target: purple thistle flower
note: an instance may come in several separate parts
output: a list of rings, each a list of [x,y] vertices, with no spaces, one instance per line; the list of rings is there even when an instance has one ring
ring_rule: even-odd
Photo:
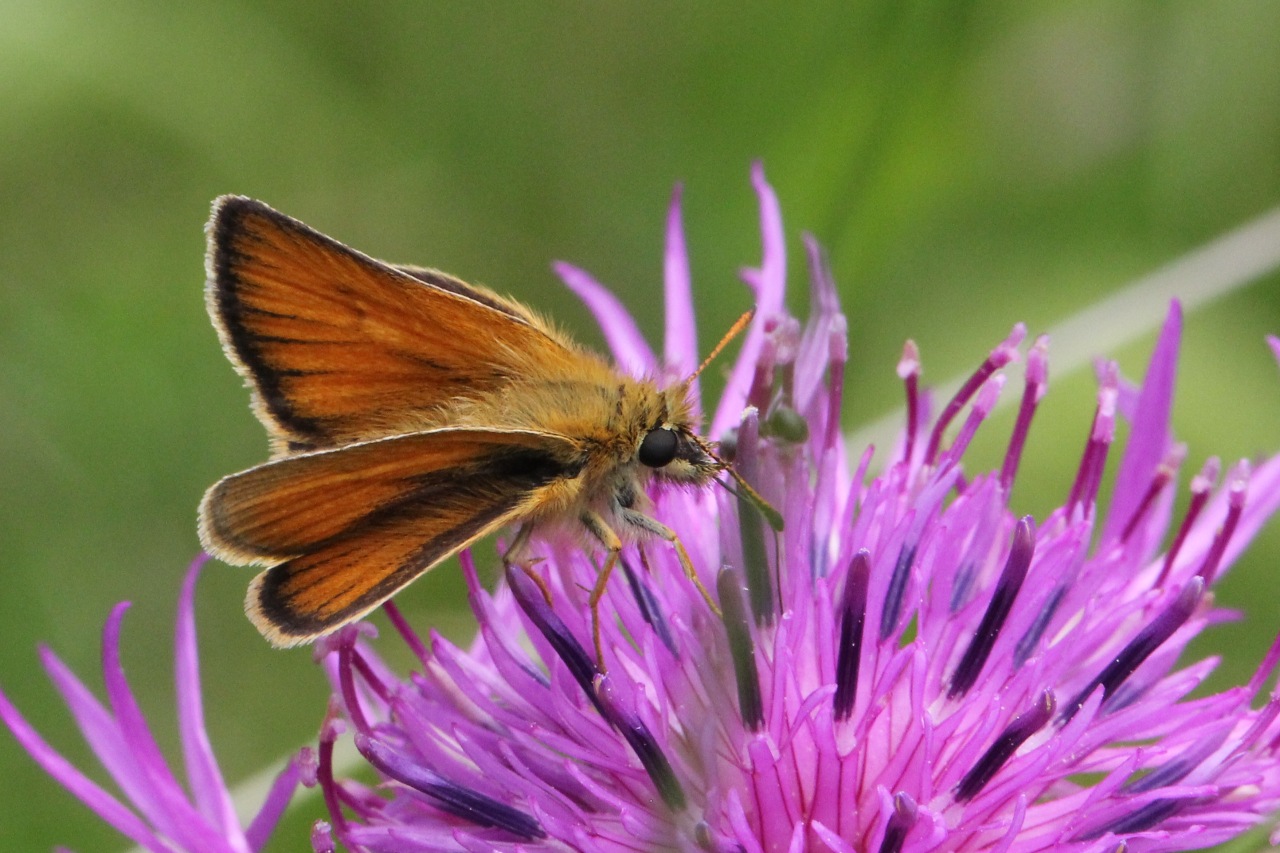
[[[1190,849],[1230,839],[1280,807],[1280,692],[1264,693],[1280,658],[1277,641],[1247,684],[1216,695],[1192,697],[1214,662],[1177,663],[1189,640],[1221,616],[1208,592],[1280,503],[1280,459],[1235,465],[1219,487],[1215,461],[1191,479],[1191,505],[1180,519],[1172,513],[1183,449],[1172,440],[1169,421],[1180,329],[1180,307],[1172,305],[1144,382],[1131,387],[1107,364],[1078,473],[1060,508],[1037,521],[1008,506],[1023,446],[1047,378],[1047,340],[1031,345],[1018,415],[1002,467],[992,472],[966,470],[965,449],[994,406],[1025,335],[1017,326],[938,414],[919,386],[919,356],[909,344],[898,369],[907,391],[906,431],[869,478],[872,449],[847,449],[839,421],[847,329],[827,267],[812,240],[807,244],[814,314],[803,324],[784,313],[784,238],[776,199],[758,166],[752,175],[761,204],[764,261],[744,274],[760,308],[710,424],[743,476],[786,517],[785,531],[775,536],[750,505],[718,490],[660,493],[656,515],[677,531],[722,610],[713,613],[663,542],[628,549],[602,603],[604,661],[593,659],[589,596],[598,562],[572,542],[541,540],[535,571],[552,596],[517,568],[495,594],[484,590],[468,555],[462,561],[480,634],[468,650],[432,634],[429,649],[391,605],[387,615],[422,667],[406,676],[389,669],[355,627],[325,640],[320,652],[336,693],[321,739],[319,779],[329,806],[332,836],[353,851],[818,851]],[[666,265],[667,341],[662,364],[614,297],[581,270],[561,264],[557,270],[595,313],[620,364],[640,374],[685,373],[698,361],[678,191],[669,215]],[[333,778],[332,745],[345,727],[382,780],[376,788]],[[1121,454],[1112,500],[1100,506],[1098,494],[1112,449]],[[1132,424],[1127,446],[1113,449],[1118,416]],[[334,849],[329,825],[316,826],[314,849]]]
[[[300,782],[314,783],[315,761],[306,749],[278,774],[258,814],[247,827],[242,827],[207,738],[200,690],[194,612],[194,594],[197,577],[207,558],[201,557],[190,566],[181,593],[176,624],[175,675],[181,741],[186,772],[186,787],[177,779],[158,747],[126,681],[119,655],[120,634],[127,601],[114,607],[103,630],[103,670],[108,704],[102,704],[50,649],[40,649],[44,667],[71,712],[87,743],[119,787],[125,801],[104,789],[68,762],[37,733],[1,691],[0,717],[18,741],[44,769],[99,816],[142,849],[156,853],[248,853],[262,849]]]

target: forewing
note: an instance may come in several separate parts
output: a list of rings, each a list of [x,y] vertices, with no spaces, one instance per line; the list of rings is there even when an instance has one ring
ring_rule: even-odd
[[[394,269],[435,287],[454,293],[485,305],[494,310],[507,314],[515,319],[546,329],[546,322],[522,305],[499,295],[491,289],[465,282],[458,278],[435,269],[411,265],[392,265]]]
[[[576,356],[570,345],[520,305],[435,270],[393,267],[359,253],[252,199],[230,196],[217,200],[208,228],[207,304],[227,353],[254,391],[254,411],[270,432],[277,451],[306,451],[420,429],[459,396],[478,397],[512,379],[533,372],[562,369]]]
[[[200,534],[207,550],[230,563],[275,563],[251,585],[245,609],[260,631],[277,646],[307,642],[367,613],[423,572],[471,542],[527,514],[546,489],[577,476],[586,462],[580,450],[565,438],[544,433],[469,429],[443,429],[280,459],[226,478],[210,489],[201,506]]]

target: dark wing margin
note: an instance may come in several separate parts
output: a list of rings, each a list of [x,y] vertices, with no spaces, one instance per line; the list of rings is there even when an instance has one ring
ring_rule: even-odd
[[[436,269],[412,265],[391,265],[397,270],[413,277],[427,284],[473,300],[522,321],[539,326],[542,322],[524,306],[500,295],[490,289],[463,281],[456,277]]]
[[[273,644],[284,647],[310,641],[366,614],[421,574],[473,541],[528,515],[547,489],[578,476],[586,458],[568,439],[550,434],[463,429],[443,429],[277,460],[225,479],[210,489],[201,508],[201,534],[207,550],[230,563],[277,563],[254,579],[245,606],[250,619]]]
[[[229,195],[216,200],[208,227],[206,305],[228,355],[254,393],[254,412],[267,428],[279,453],[321,449],[422,428],[421,413],[439,410],[461,395],[485,394],[538,364],[570,357],[566,342],[518,304],[434,270],[394,267],[368,257],[253,199]]]

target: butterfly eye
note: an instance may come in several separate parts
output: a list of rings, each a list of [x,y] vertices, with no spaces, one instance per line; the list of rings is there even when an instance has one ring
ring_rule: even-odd
[[[638,450],[637,457],[640,462],[648,467],[659,468],[664,466],[671,462],[676,456],[678,441],[675,431],[664,428],[656,428],[649,431],[642,441]]]

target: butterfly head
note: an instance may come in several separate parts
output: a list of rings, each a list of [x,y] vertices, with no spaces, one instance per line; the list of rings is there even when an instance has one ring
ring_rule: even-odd
[[[696,420],[690,398],[694,381],[721,352],[730,341],[747,328],[754,316],[754,311],[749,311],[740,317],[697,369],[683,381],[663,392],[661,408],[663,416],[642,434],[636,449],[636,460],[654,471],[656,479],[678,484],[701,485],[713,480],[715,475],[729,467],[713,451],[709,442],[697,434],[694,428]]]
[[[651,469],[658,480],[678,484],[701,485],[709,481],[724,466],[714,454],[706,441],[685,424],[668,422],[649,429],[641,438],[636,451],[636,459],[641,465]]]

